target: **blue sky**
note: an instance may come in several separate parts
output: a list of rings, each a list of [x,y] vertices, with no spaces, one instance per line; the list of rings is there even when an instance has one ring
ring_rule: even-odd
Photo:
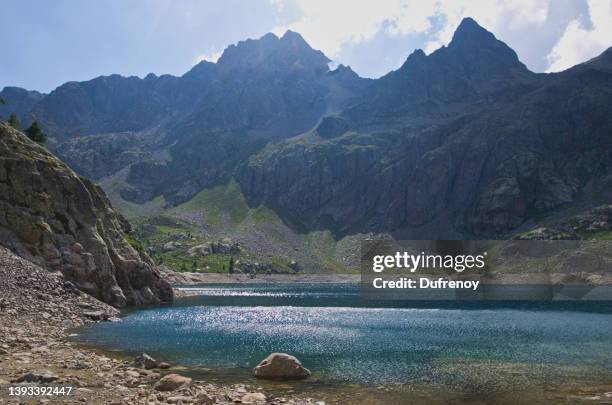
[[[149,73],[181,75],[201,59],[216,60],[226,46],[247,38],[257,38],[268,32],[283,33],[287,28],[299,32],[315,49],[320,49],[335,62],[349,65],[362,76],[377,77],[400,66],[413,49],[420,48],[429,53],[449,41],[460,19],[469,15],[516,50],[523,62],[534,72],[558,71],[596,56],[612,44],[612,0],[388,0],[366,1],[331,0],[91,0],[2,0],[3,23],[0,27],[3,47],[0,69],[0,88],[11,85],[48,92],[66,81],[82,80],[113,73],[142,76]]]

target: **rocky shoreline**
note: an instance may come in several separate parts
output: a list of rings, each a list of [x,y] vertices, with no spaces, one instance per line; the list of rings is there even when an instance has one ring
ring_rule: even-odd
[[[70,334],[73,329],[93,322],[117,320],[119,313],[116,309],[78,290],[58,272],[49,272],[17,256],[0,246],[0,404],[19,403],[84,403],[107,404],[226,404],[244,403],[289,404],[323,404],[312,399],[295,396],[282,398],[266,392],[263,388],[244,384],[220,385],[180,376],[178,369],[168,364],[155,364],[156,367],[99,353],[71,342]],[[9,387],[24,387],[67,386],[74,387],[69,396],[10,396]]]
[[[166,268],[162,273],[163,277],[172,284],[184,286],[201,284],[232,283],[263,283],[267,284],[282,283],[349,283],[358,284],[361,278],[360,274],[278,274],[259,274],[255,277],[245,274],[210,273],[180,272],[174,272]],[[177,291],[175,287],[175,295]]]

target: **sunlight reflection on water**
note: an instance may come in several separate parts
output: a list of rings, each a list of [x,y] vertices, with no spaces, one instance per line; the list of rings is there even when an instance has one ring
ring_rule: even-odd
[[[550,378],[549,373],[562,374],[554,378],[563,378],[564,366],[588,367],[609,370],[612,363],[612,315],[608,313],[501,308],[461,309],[435,308],[363,308],[354,290],[339,287],[336,295],[330,286],[323,291],[305,292],[303,287],[281,291],[277,285],[266,292],[264,286],[233,290],[228,287],[199,289],[204,295],[178,302],[176,306],[145,309],[130,313],[120,322],[99,324],[84,330],[81,339],[94,344],[131,351],[142,351],[187,364],[215,368],[252,367],[272,351],[287,352],[297,356],[321,378],[353,382],[400,383],[422,379],[449,384],[464,384],[479,372],[476,366],[459,367],[452,373],[447,372],[458,362],[505,364],[504,372],[531,373],[534,380]],[[330,296],[336,297],[335,306],[316,306],[328,301]],[[478,378],[490,378],[491,371],[483,370]],[[541,368],[547,364],[560,366]],[[277,297],[271,304],[269,297]]]

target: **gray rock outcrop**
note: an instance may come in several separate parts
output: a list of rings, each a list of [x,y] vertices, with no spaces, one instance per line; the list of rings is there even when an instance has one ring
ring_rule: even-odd
[[[0,122],[0,243],[26,259],[52,271],[61,271],[67,281],[72,283],[79,289],[105,302],[117,307],[140,304],[152,304],[172,301],[173,297],[171,286],[163,280],[150,258],[130,245],[126,236],[130,231],[130,224],[112,208],[103,191],[90,181],[74,173],[71,169],[41,146],[29,140],[26,136]]]

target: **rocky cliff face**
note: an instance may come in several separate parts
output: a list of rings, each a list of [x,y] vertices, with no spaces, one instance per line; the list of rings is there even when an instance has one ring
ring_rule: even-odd
[[[139,304],[149,304],[172,301],[173,295],[170,285],[163,280],[147,255],[134,249],[128,242],[126,235],[130,230],[129,224],[113,210],[103,191],[90,181],[77,175],[67,166],[44,149],[4,123],[0,123],[0,243],[25,258],[50,270],[61,271],[65,277],[80,289],[105,302],[118,307]]]
[[[518,58],[515,52],[504,43],[496,39],[494,35],[478,25],[474,20],[467,18],[461,22],[448,46],[439,49],[427,56],[422,50],[415,50],[400,68],[374,81],[354,105],[343,113],[359,125],[378,123],[387,127],[391,125],[411,123],[416,119],[444,118],[450,115],[463,114],[479,103],[508,101],[515,93],[522,94],[538,84],[538,75],[528,71]]]
[[[338,234],[390,232],[403,237],[449,238],[470,235],[503,235],[533,219],[574,202],[610,174],[612,142],[612,49],[595,59],[558,74],[536,74],[527,70],[514,51],[469,17],[460,24],[450,44],[428,55],[417,49],[399,69],[375,80],[365,80],[343,65],[329,72],[327,56],[311,48],[297,33],[288,32],[280,38],[272,34],[229,46],[217,63],[201,62],[181,77],[147,75],[145,79],[111,76],[64,84],[34,105],[26,116],[39,119],[53,136],[52,149],[76,170],[95,179],[118,174],[118,196],[140,204],[162,195],[171,206],[187,200],[203,189],[237,178],[249,204],[272,207],[285,221],[299,229],[332,229]]]
[[[141,161],[132,165],[127,179],[131,186],[124,189],[120,195],[127,200],[142,202],[162,193],[170,203],[178,203],[186,200],[204,188],[228,181],[240,163],[272,141],[293,137],[313,128],[324,113],[346,103],[366,80],[347,74],[335,74],[329,71],[327,57],[312,48],[296,33],[288,32],[279,38],[271,33],[257,40],[243,41],[227,48],[216,64],[201,62],[180,79],[204,83],[202,102],[191,106],[189,113],[175,120],[170,128],[166,127],[166,142],[169,159],[162,162],[158,160]]]
[[[184,201],[205,187],[227,181],[232,175],[239,163],[260,149],[269,141],[291,137],[312,129],[325,113],[347,103],[367,82],[345,67],[329,72],[329,59],[321,52],[311,48],[298,33],[288,32],[281,37],[268,34],[259,39],[242,41],[227,48],[217,63],[202,61],[181,77],[149,75],[143,79],[116,75],[99,77],[85,82],[69,82],[57,88],[29,110],[28,119],[37,119],[51,136],[49,147],[80,173],[96,180],[127,169],[127,184],[122,185],[121,196],[127,200],[140,203],[161,194],[171,203]]]
[[[264,204],[275,208],[288,222],[311,229],[330,228],[341,234],[370,230],[394,232],[397,236],[443,238],[471,235],[500,235],[515,229],[529,219],[573,202],[590,183],[601,182],[612,170],[612,85],[612,49],[591,61],[559,74],[536,75],[527,71],[512,50],[470,19],[462,23],[450,44],[428,56],[416,51],[400,69],[372,83],[361,100],[337,116],[324,118],[318,129],[307,136],[277,144],[250,158],[240,171],[239,182],[251,205]]]

